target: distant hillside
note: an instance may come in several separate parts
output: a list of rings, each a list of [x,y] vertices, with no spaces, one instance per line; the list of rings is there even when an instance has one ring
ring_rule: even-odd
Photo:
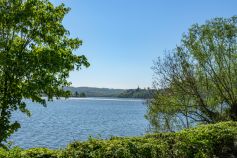
[[[152,94],[152,90],[148,89],[139,89],[141,88],[133,89],[127,89],[129,90],[123,89],[114,89],[104,88],[86,87],[66,87],[65,90],[67,90],[71,91],[72,95],[72,96],[79,97],[111,97],[128,98],[151,98]]]
[[[103,88],[87,87],[66,87],[65,90],[67,90],[71,91],[73,95],[77,92],[77,93],[81,94],[79,93],[85,93],[86,97],[117,97],[122,93],[127,90],[123,89],[115,89]]]

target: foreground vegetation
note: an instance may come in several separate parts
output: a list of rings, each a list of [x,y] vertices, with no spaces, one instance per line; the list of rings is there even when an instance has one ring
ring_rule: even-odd
[[[46,99],[41,96],[47,96],[49,101],[54,99],[52,98],[69,97],[69,93],[62,88],[71,84],[67,79],[69,76],[70,71],[78,70],[83,66],[88,67],[89,63],[84,55],[75,55],[73,52],[81,46],[82,41],[77,38],[73,38],[69,37],[69,32],[63,25],[62,21],[70,9],[63,4],[55,6],[47,0],[1,0],[0,3],[0,86],[0,148],[6,142],[7,138],[21,127],[18,120],[12,120],[12,113],[18,111],[30,116],[31,114],[27,107],[25,99],[33,100],[32,101],[46,106]]]
[[[86,158],[88,157],[93,158],[97,157],[130,158],[167,158],[171,157],[184,158],[207,157],[205,158],[214,157],[237,157],[237,122],[223,122],[221,123],[197,126],[196,128],[186,129],[176,133],[163,133],[151,134],[140,137],[134,137],[122,138],[116,137],[106,140],[91,139],[85,142],[75,142],[67,146],[67,148],[59,150],[52,150],[45,148],[36,148],[25,150],[18,148],[14,148],[10,150],[0,149],[0,158],[47,158]]]

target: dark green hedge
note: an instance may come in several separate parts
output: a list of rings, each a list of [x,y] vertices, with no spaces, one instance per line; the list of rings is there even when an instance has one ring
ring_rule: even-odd
[[[222,123],[207,125],[203,125],[196,128],[188,129],[175,133],[164,133],[152,134],[141,137],[118,138],[118,137],[111,138],[110,140],[103,140],[91,139],[85,142],[76,142],[69,144],[67,148],[60,150],[51,150],[44,148],[36,148],[25,150],[19,148],[15,148],[8,151],[0,148],[0,158],[88,158],[86,157],[95,158],[164,158],[191,158],[206,157],[210,158],[215,157],[237,157],[237,122],[224,122]]]

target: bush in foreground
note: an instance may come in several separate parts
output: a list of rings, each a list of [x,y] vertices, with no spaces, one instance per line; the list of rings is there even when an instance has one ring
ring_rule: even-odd
[[[205,158],[220,157],[218,158],[227,157],[237,157],[237,122],[225,122],[217,124],[203,125],[190,129],[186,129],[176,133],[165,133],[151,134],[140,137],[127,137],[123,138],[119,137],[115,137],[108,140],[89,139],[87,142],[76,142],[69,144],[67,148],[60,150],[52,150],[44,148],[34,148],[26,150],[18,148],[14,148],[8,151],[0,148],[0,158],[111,158],[109,157],[116,158],[196,158],[201,157]]]

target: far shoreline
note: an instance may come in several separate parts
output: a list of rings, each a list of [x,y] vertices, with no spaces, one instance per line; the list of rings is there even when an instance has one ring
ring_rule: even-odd
[[[127,98],[113,97],[67,97],[69,98],[65,98],[65,100],[69,99],[73,99],[77,100],[75,99],[82,100],[106,100],[104,101],[108,100],[108,101],[110,100],[117,101],[115,100],[120,101],[145,101],[149,99],[141,98]]]

